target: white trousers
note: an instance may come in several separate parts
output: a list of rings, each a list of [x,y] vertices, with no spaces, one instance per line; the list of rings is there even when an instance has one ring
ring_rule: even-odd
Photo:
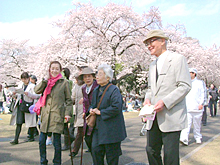
[[[202,140],[202,136],[200,132],[201,132],[201,122],[203,111],[200,112],[189,112],[187,113],[188,123],[188,127],[186,128],[181,131],[180,139],[181,141],[186,140],[188,141],[188,136],[189,138],[190,129],[193,122],[193,132],[195,140],[198,139]]]

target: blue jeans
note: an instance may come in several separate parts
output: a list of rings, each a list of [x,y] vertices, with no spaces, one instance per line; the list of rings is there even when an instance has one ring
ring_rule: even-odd
[[[53,162],[54,164],[55,165],[61,165],[61,134],[55,133],[53,133],[53,144],[55,149]],[[41,132],[39,140],[39,145],[40,155],[40,159],[41,165],[47,165],[48,163],[48,161],[46,157],[46,144],[47,134],[49,133],[45,133]]]

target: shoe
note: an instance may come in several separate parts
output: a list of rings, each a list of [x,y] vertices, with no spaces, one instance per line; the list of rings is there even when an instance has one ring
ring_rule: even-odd
[[[69,150],[67,149],[71,149],[69,148],[71,147],[64,145],[61,150],[64,151]]]
[[[19,144],[17,143],[19,142],[14,140],[9,143],[13,145]]]
[[[68,155],[71,156],[72,154],[72,158],[73,158],[78,154],[74,152],[70,152],[72,153]]]
[[[180,140],[180,143],[186,146],[188,146],[188,142],[185,138],[184,140]]]
[[[33,138],[27,138],[29,139],[25,140],[25,142],[32,142],[36,140]]]
[[[206,126],[206,123],[204,123],[203,126]]]
[[[52,145],[52,140],[51,139],[47,139],[46,141],[46,145]]]
[[[35,137],[39,135],[39,133],[37,132],[35,133],[34,134]]]
[[[86,151],[84,152],[91,152],[91,150],[89,149]]]
[[[199,144],[203,143],[202,142],[201,139],[196,139],[196,143]]]

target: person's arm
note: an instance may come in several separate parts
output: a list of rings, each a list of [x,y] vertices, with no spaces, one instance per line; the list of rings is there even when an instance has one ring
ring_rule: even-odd
[[[40,94],[36,94],[34,91],[34,89],[35,85],[31,84],[30,90],[27,92],[25,92],[25,95],[32,99],[36,99],[40,98],[41,95]]]
[[[72,90],[72,97],[73,105],[75,105],[76,93],[76,85],[75,85]]]
[[[46,88],[47,84],[47,80],[42,80],[41,82],[34,87],[34,92],[37,94],[42,94],[43,93],[45,88]]]
[[[203,109],[203,107],[205,100],[205,93],[204,86],[202,81],[198,82],[201,84],[197,84],[200,86],[200,94],[199,99],[200,97],[199,105],[198,109],[201,110]]]
[[[64,89],[65,95],[65,118],[67,122],[69,121],[72,115],[73,105],[73,103],[71,97],[71,92],[69,88],[69,84],[67,80],[65,83],[65,91]]]
[[[149,70],[148,81],[148,89],[146,91],[145,97],[144,101],[143,106],[147,105],[151,105],[151,87],[150,76],[150,72]]]
[[[175,76],[174,74],[176,81],[176,85],[175,83],[176,88],[177,89],[175,89],[162,99],[162,101],[168,110],[172,109],[174,106],[184,99],[186,95],[187,95],[191,88],[191,80],[187,63],[185,57],[181,55],[182,56],[176,57],[179,58],[175,60],[175,64],[174,62],[173,64],[175,68]]]
[[[111,118],[113,118],[120,113],[122,113],[122,97],[120,92],[118,88],[115,88],[110,96],[110,106],[104,109],[101,109],[100,111],[100,115],[102,119],[103,120],[107,120]]]

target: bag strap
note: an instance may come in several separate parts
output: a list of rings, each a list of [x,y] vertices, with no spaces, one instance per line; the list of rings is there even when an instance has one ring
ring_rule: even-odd
[[[109,84],[105,89],[98,104],[97,108],[98,110],[100,106],[105,94],[107,90],[112,84]]]

